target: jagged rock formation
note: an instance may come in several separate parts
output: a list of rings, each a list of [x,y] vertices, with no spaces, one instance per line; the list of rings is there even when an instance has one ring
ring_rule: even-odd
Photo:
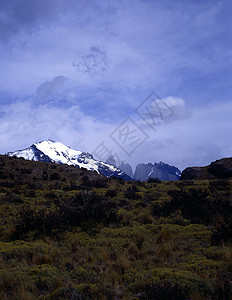
[[[153,163],[141,163],[137,165],[134,174],[131,165],[125,161],[121,161],[121,162],[117,164],[114,155],[109,155],[106,161],[106,162],[119,168],[122,172],[126,174],[135,180],[146,181],[150,178],[157,178],[163,181],[168,180],[172,181],[179,180],[181,173],[181,172],[177,167],[173,166],[171,166],[162,162],[151,164]]]
[[[122,161],[118,167],[119,169],[132,178],[133,178],[133,172],[132,168],[130,164],[124,161]]]
[[[171,166],[162,162],[158,162],[160,163],[153,163],[155,164],[150,163],[146,164],[138,164],[135,170],[134,177],[135,180],[139,180],[146,181],[150,178],[157,178],[161,180],[178,180],[180,177],[181,173],[179,169],[174,166]]]
[[[108,164],[109,164],[115,167],[118,167],[116,163],[116,161],[113,155],[109,155],[106,160],[105,162]]]

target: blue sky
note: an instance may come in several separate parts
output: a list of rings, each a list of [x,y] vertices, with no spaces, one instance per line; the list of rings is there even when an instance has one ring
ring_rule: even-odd
[[[231,156],[232,149],[231,132],[232,90],[231,86],[232,70],[232,40],[231,1],[165,1],[133,0],[106,1],[42,0],[38,1],[24,0],[1,0],[0,6],[0,153],[24,148],[43,139],[50,138],[64,143],[77,149],[91,152],[104,140],[110,149],[134,166],[138,162],[148,162],[163,161],[177,166],[182,169],[192,165],[204,165],[215,159]],[[129,157],[109,136],[126,117],[131,117],[146,133],[149,138]],[[134,111],[153,90],[157,93],[173,111],[172,116],[157,123],[156,131],[152,130]]]

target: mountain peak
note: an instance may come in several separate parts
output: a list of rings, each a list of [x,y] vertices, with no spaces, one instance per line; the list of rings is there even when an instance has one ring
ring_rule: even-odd
[[[37,142],[33,144],[38,144],[47,142],[50,143],[48,142],[53,143],[57,143],[57,142],[49,138],[49,139],[42,140],[38,142]]]
[[[34,144],[29,147],[25,149],[7,153],[7,155],[11,156],[22,157],[28,160],[38,161],[55,162],[55,163],[71,165],[97,172],[108,177],[114,176],[122,178],[126,180],[131,180],[131,178],[117,168],[109,164],[99,161],[95,160],[91,154],[77,150],[75,150],[59,142],[48,139]]]
[[[67,146],[60,142],[55,141],[51,139],[46,139],[48,140],[42,140],[33,144],[34,145],[40,145],[42,144],[47,145],[45,144],[50,145],[52,145],[54,147],[56,145],[62,145],[68,148],[69,148],[71,147]]]

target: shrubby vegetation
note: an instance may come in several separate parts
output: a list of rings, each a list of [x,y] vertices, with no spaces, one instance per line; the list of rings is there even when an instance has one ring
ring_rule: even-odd
[[[100,175],[76,167],[29,161],[1,156],[0,157],[0,299],[176,299],[232,299],[232,201],[231,196],[232,180],[165,182],[154,180],[147,182],[126,182],[116,178],[108,179]]]

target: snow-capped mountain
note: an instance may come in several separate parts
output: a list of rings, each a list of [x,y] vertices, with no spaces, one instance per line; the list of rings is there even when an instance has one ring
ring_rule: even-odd
[[[119,169],[111,165],[94,159],[92,155],[88,153],[77,150],[72,149],[64,144],[50,140],[47,140],[36,143],[25,149],[7,153],[8,156],[12,156],[21,157],[28,160],[37,161],[53,162],[61,164],[73,165],[78,167],[87,169],[101,174],[108,177],[114,176],[122,178],[125,180],[132,180],[131,178]]]

